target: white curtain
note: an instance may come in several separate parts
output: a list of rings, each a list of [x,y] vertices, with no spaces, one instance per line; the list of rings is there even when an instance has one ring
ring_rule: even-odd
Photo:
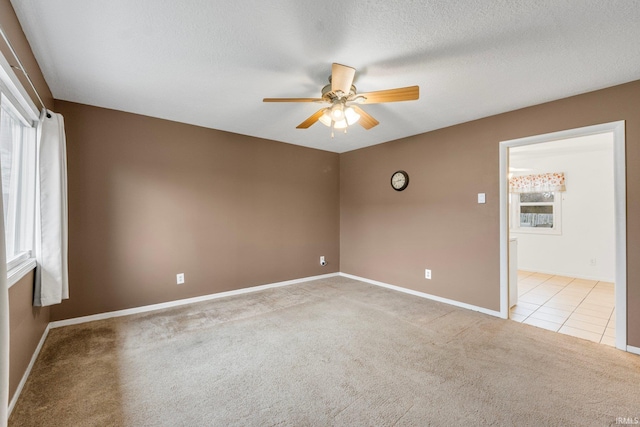
[[[0,219],[0,427],[7,427],[9,396],[9,343],[10,339],[9,316],[9,301],[7,277],[6,262],[6,253],[5,240],[4,221]],[[0,197],[0,216],[3,211],[3,204],[2,197]],[[2,183],[0,175],[0,189]]]
[[[67,260],[68,244],[68,226],[66,142],[63,116],[49,111],[43,111],[37,130],[37,153],[36,228],[35,232],[36,236],[35,252],[37,264],[34,293],[34,306],[46,306],[56,304],[69,297],[68,282],[68,264]]]

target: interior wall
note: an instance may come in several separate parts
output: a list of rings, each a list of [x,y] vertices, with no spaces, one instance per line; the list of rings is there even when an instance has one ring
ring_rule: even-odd
[[[630,83],[543,104],[379,145],[342,154],[340,158],[341,236],[341,268],[343,272],[498,311],[500,302],[499,205],[499,142],[519,138],[626,119],[628,314],[628,345],[640,347],[640,115],[640,80]],[[394,192],[389,182],[392,173],[401,168],[410,174],[410,184],[404,192]],[[486,193],[486,204],[477,204],[477,193]],[[432,280],[425,279],[425,268],[432,268]]]
[[[613,134],[609,133],[579,138],[561,142],[557,141],[535,145],[551,147],[562,145],[558,150],[529,151],[531,146],[511,148],[509,166],[528,170],[524,172],[515,172],[514,176],[552,172],[565,172],[567,192],[556,193],[561,199],[561,235],[510,231],[510,236],[518,238],[518,269],[595,280],[615,282],[615,235],[613,161]]]
[[[55,109],[65,117],[68,164],[70,299],[52,308],[52,320],[56,320],[147,305],[339,271],[339,155],[332,153],[122,112],[56,100]],[[185,285],[176,285],[176,273],[185,273]],[[319,256],[325,256],[328,266],[319,265]]]
[[[44,332],[49,322],[50,307],[32,307],[34,272],[32,271],[26,275],[9,289],[10,314],[10,357],[9,398],[12,398],[26,370]]]

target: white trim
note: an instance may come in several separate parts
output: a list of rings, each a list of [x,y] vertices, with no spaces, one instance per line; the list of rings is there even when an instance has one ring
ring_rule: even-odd
[[[8,408],[8,415],[10,416],[16,404],[44,344],[50,329],[84,323],[92,321],[146,312],[198,302],[259,291],[271,288],[286,286],[321,279],[340,276],[420,297],[479,312],[496,317],[502,317],[502,313],[500,312],[436,296],[393,285],[345,273],[339,272],[274,283],[198,297],[151,305],[130,309],[52,322],[48,324],[35,350],[18,386],[15,391]],[[640,355],[640,347],[627,346],[625,351]]]
[[[7,261],[7,270],[10,271],[14,269],[26,261],[30,258],[31,258],[31,251],[23,251],[16,256],[11,259]]]
[[[508,239],[509,233],[507,216],[508,212],[507,191],[508,153],[509,148],[578,137],[612,132],[614,136],[613,148],[614,158],[615,250],[615,291],[616,323],[616,348],[627,351],[627,310],[626,237],[626,177],[625,154],[625,121],[613,122],[505,141],[501,141],[499,145],[500,189],[500,297],[501,317],[508,318]]]
[[[595,276],[581,275],[570,274],[566,272],[560,272],[554,271],[535,268],[529,268],[526,266],[518,266],[518,270],[521,270],[531,272],[553,275],[565,276],[569,276],[576,279],[580,279],[596,281],[605,282],[615,282],[615,279],[610,277],[608,278]]]
[[[626,150],[625,121],[612,123],[614,138],[614,166],[615,240],[615,288],[616,326],[616,348],[623,350],[627,349],[627,271],[626,198]]]
[[[500,318],[509,319],[509,223],[508,219],[509,215],[508,190],[508,148],[500,142],[499,153],[499,165],[500,171],[499,178],[499,204],[500,208],[499,215],[499,233],[500,245],[499,250],[500,286]]]
[[[449,299],[401,287],[353,275],[345,273],[339,273],[340,276],[368,283],[374,285],[413,295],[463,308],[497,317],[501,317],[501,312]]]
[[[7,92],[3,92],[19,111],[23,115],[33,121],[38,121],[39,117],[39,109],[38,109],[14,72],[6,58],[0,52],[0,88],[4,88]]]
[[[22,377],[22,378],[15,391],[8,408],[8,415],[10,416],[21,393],[25,384],[38,357],[45,341],[48,335],[51,326],[52,325],[48,324],[34,352],[32,356],[29,364]]]
[[[125,316],[179,306],[242,294],[260,291],[267,289],[285,286],[338,276],[339,272],[321,275],[262,285],[201,296],[162,303],[115,311],[74,318],[51,322],[49,326],[53,328],[79,324],[93,321]]]
[[[36,268],[36,258],[29,258],[14,268],[8,271],[7,276],[8,287],[10,288],[19,281],[27,274]]]

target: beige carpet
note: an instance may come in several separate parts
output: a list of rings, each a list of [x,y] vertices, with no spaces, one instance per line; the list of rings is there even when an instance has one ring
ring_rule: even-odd
[[[11,417],[10,426],[149,426],[342,425],[346,426],[457,425],[615,425],[617,417],[640,417],[640,358],[603,345],[446,305],[344,278],[339,277],[206,302],[178,308],[51,330],[38,360]]]

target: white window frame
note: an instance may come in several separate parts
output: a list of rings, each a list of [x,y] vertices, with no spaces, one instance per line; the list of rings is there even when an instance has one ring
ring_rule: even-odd
[[[16,283],[36,266],[36,261],[33,255],[33,249],[35,245],[35,221],[36,149],[36,130],[2,91],[0,95],[0,108],[14,120],[21,125],[20,141],[17,152],[12,153],[12,170],[17,174],[12,176],[8,205],[16,208],[8,211],[8,224],[16,226],[4,231],[7,245],[13,248],[13,252],[7,254],[7,278],[9,287]]]
[[[36,268],[37,263],[32,251],[26,251],[13,258],[11,261],[7,262],[7,274],[8,286],[9,288],[22,279],[27,274]]]
[[[563,192],[554,192],[554,202],[543,202],[521,203],[520,200],[520,193],[509,193],[510,212],[511,212],[510,230],[515,233],[537,234],[548,235],[562,235],[562,204]],[[520,216],[522,206],[552,206],[554,218],[553,227],[521,227]]]
[[[9,63],[2,53],[0,53],[0,93],[7,99],[19,118],[29,127],[34,128],[39,119],[40,112],[36,106]],[[16,283],[36,267],[36,261],[33,252],[29,252],[25,258],[25,254],[15,257],[7,263],[7,279],[9,288]],[[35,184],[35,175],[33,178]]]

